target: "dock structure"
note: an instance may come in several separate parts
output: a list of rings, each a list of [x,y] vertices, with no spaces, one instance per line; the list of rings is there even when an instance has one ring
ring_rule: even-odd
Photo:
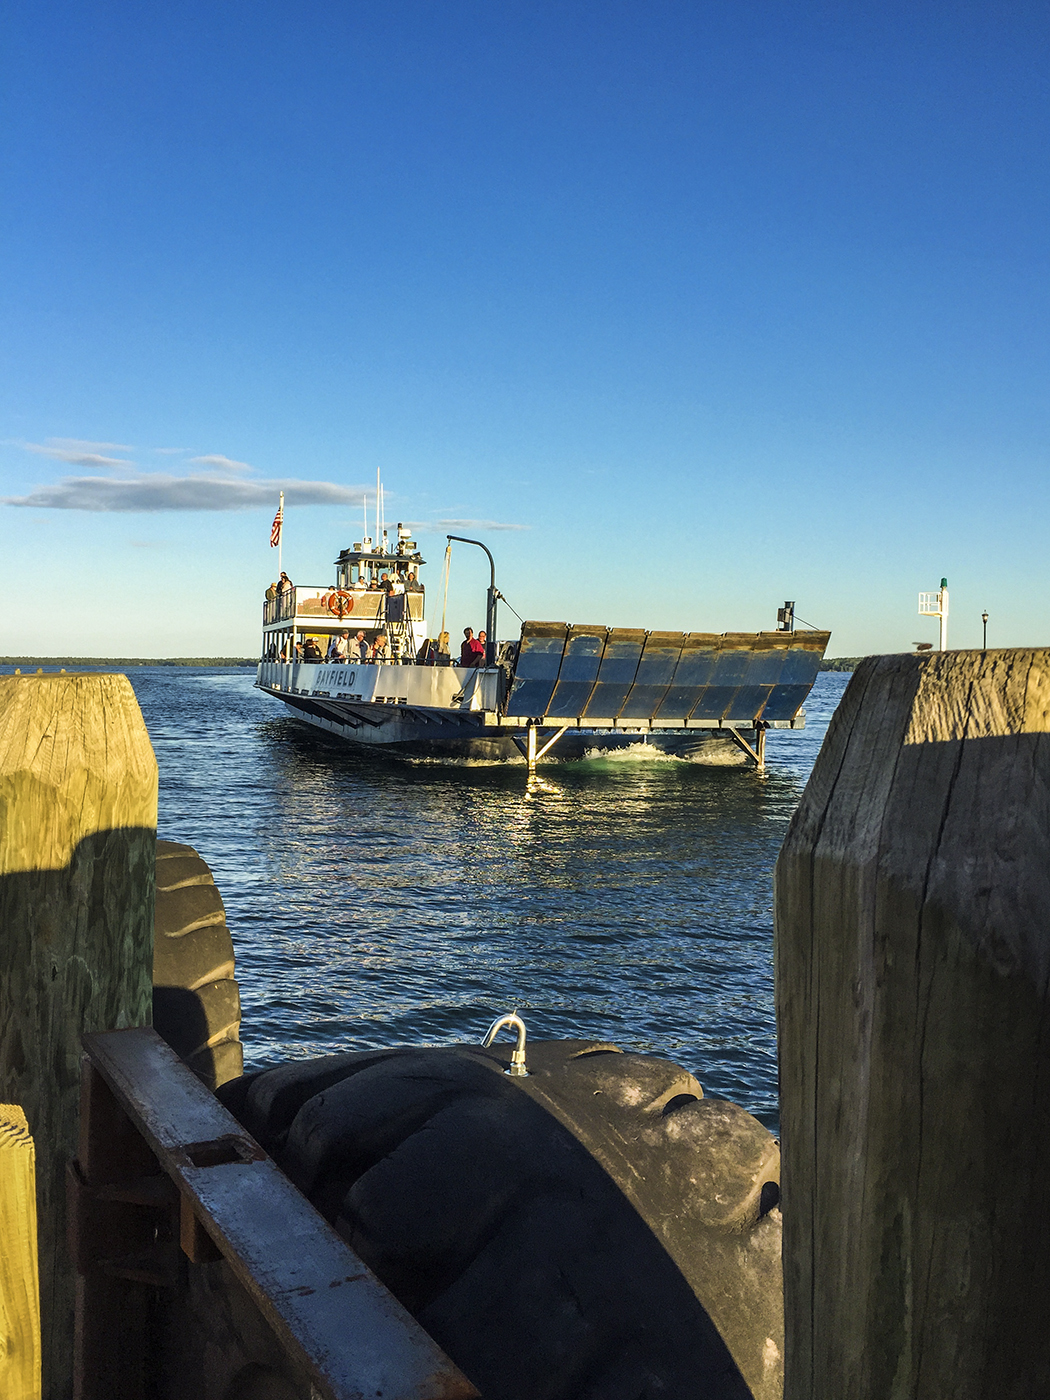
[[[0,1394],[7,1400],[41,1400],[41,1374],[39,1291],[35,1162],[35,1147],[24,1112],[16,1105],[0,1105],[0,1326],[3,1330],[0,1351]]]
[[[77,1149],[81,1038],[84,1031],[150,1024],[157,797],[157,764],[132,688],[124,675],[38,674],[0,677],[0,928],[4,945],[0,959],[0,1099],[23,1110],[36,1150],[36,1185],[43,1393],[47,1400],[65,1400],[72,1383],[75,1272],[66,1249],[66,1168]]]
[[[835,715],[776,868],[776,968],[783,1150],[786,1400],[986,1400],[1050,1395],[1050,1352],[1046,1340],[1050,1295],[1050,1019],[1050,649],[871,657],[859,666]]]
[[[151,1027],[157,804],[157,763],[132,689],[124,675],[40,674],[0,678],[0,1207],[0,1395],[6,1400],[222,1400],[230,1394],[249,1400],[289,1393],[329,1400],[469,1400],[477,1391],[208,1090]],[[272,1372],[227,1357],[228,1379],[187,1377],[177,1345],[178,1321],[193,1275],[214,1262],[230,1271],[276,1362]]]

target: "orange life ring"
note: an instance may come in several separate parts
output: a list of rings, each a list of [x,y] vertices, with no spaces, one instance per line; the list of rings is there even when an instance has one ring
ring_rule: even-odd
[[[330,613],[340,618],[353,611],[354,601],[352,595],[344,591],[336,590],[327,596],[327,606]]]

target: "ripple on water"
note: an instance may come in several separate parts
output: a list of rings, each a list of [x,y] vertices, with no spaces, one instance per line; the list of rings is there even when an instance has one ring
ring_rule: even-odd
[[[253,689],[254,672],[135,667],[130,673],[160,764],[160,834],[195,845],[214,870],[234,937],[244,1013],[241,1033],[250,1067],[341,1049],[478,1040],[495,1012],[517,1008],[535,1037],[588,1037],[671,1057],[695,1072],[710,1095],[732,1098],[777,1128],[775,1026],[772,990],[772,865],[847,675],[823,673],[807,705],[807,731],[769,733],[765,777],[741,769],[611,755],[546,767],[531,791],[519,765],[413,764],[357,752],[303,726]]]

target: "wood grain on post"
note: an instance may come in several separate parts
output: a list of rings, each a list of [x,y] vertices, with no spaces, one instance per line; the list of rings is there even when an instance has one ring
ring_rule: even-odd
[[[36,1144],[38,1225],[44,1397],[65,1400],[72,1388],[74,1274],[65,1247],[65,1166],[76,1155],[81,1033],[150,1023],[157,786],[156,762],[132,688],[122,675],[41,675],[0,677],[0,1097],[23,1108]]]
[[[1050,1394],[1050,896],[1050,650],[1016,650],[870,658],[857,669],[834,719],[779,858],[776,874],[777,1007],[781,1062],[787,1400],[1025,1400]]]
[[[34,1144],[23,1111],[16,1105],[0,1104],[0,1394],[7,1400],[39,1400],[41,1389],[41,1366]]]

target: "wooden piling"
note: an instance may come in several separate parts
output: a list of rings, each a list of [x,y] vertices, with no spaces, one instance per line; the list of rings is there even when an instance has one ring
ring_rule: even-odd
[[[19,1106],[0,1104],[0,1394],[7,1400],[39,1400],[41,1388],[40,1323],[38,1275],[34,1145],[24,1113]]]
[[[787,1400],[1025,1400],[1050,1393],[1050,1210],[1050,651],[1028,649],[872,658],[860,665],[836,714],[778,861],[776,876],[776,971],[781,1070]]]
[[[23,1108],[36,1144],[43,1390],[44,1400],[67,1400],[72,1386],[74,1272],[65,1247],[65,1169],[77,1150],[81,1033],[150,1023],[157,786],[156,762],[133,691],[124,675],[39,675],[0,677],[0,1097]]]

